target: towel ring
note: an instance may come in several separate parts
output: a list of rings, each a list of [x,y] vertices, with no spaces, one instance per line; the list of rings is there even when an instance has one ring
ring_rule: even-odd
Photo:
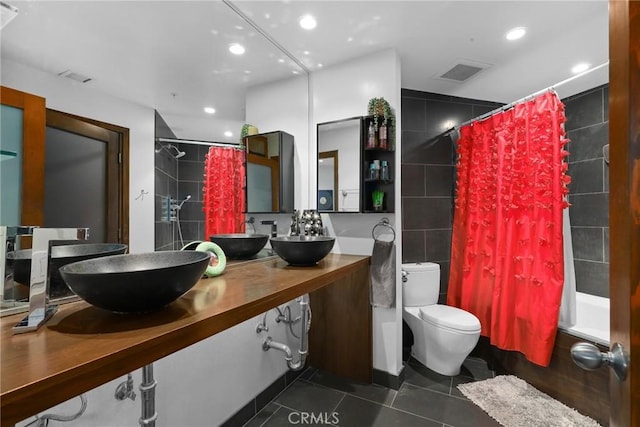
[[[395,229],[390,225],[389,219],[385,217],[386,218],[382,218],[380,222],[375,225],[372,230],[372,236],[374,240],[380,240],[376,237],[375,233],[377,228],[380,227],[386,227],[390,229],[393,235],[393,239],[390,241],[395,241],[396,235]]]

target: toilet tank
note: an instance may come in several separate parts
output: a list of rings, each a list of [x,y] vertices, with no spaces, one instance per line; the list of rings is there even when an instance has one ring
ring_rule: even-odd
[[[407,306],[411,307],[437,304],[439,296],[440,286],[440,266],[436,263],[427,262],[425,263],[416,263],[402,264],[403,288],[403,306]]]

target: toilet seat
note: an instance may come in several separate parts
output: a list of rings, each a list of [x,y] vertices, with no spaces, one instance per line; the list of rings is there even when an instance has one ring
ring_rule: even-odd
[[[420,307],[419,312],[419,316],[422,320],[439,328],[447,329],[452,331],[472,334],[481,331],[481,326],[478,318],[472,314],[459,308],[440,304],[436,305],[432,305]]]

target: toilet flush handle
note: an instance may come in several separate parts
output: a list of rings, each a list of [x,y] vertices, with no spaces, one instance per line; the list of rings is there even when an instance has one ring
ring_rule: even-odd
[[[409,273],[407,271],[403,270],[402,271],[402,280],[403,282],[407,282]]]

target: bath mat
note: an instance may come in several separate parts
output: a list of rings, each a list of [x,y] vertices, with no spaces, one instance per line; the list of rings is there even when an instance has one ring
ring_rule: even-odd
[[[487,380],[461,384],[457,386],[464,395],[481,408],[504,427],[601,427],[596,421],[581,414],[538,390],[521,379],[514,376],[498,376]]]

